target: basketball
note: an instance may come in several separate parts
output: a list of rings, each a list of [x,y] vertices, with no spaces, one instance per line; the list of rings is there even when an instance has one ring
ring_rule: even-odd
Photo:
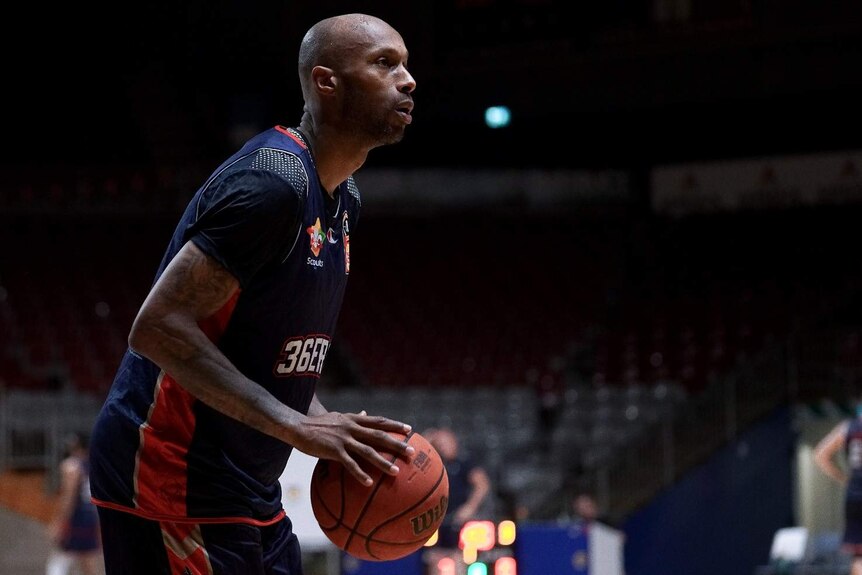
[[[311,504],[316,519],[323,532],[338,548],[357,558],[372,561],[384,561],[402,558],[419,549],[435,534],[447,511],[449,489],[448,476],[441,458],[433,446],[420,433],[412,432],[406,436],[408,442],[416,450],[412,461],[390,453],[390,458],[401,470],[394,477],[361,461],[362,468],[373,478],[371,486],[362,485],[340,462],[319,459],[313,471],[310,489]],[[405,434],[391,433],[396,437],[404,440]]]

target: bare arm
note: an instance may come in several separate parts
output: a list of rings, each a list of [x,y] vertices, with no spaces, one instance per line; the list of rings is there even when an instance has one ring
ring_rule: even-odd
[[[469,474],[468,479],[472,487],[470,494],[466,502],[455,511],[456,515],[455,518],[460,524],[475,516],[490,490],[490,479],[485,470],[480,467],[474,467]]]
[[[198,322],[213,315],[224,306],[239,289],[238,280],[222,266],[189,241],[170,263],[144,302],[134,322],[129,337],[130,347],[157,364],[191,394],[211,407],[258,430],[281,440],[312,456],[340,461],[361,482],[370,484],[371,480],[354,457],[364,458],[381,470],[393,474],[398,472],[378,451],[412,455],[412,448],[391,436],[387,431],[409,432],[409,425],[386,418],[329,412],[315,399],[307,416],[284,405],[259,384],[245,377],[211,341],[201,329]]]
[[[834,455],[844,447],[847,427],[847,423],[843,422],[838,425],[818,443],[814,451],[814,460],[818,467],[828,476],[840,484],[844,485],[848,482],[845,473],[835,464]]]
[[[328,413],[328,410],[323,406],[318,397],[316,393],[313,396],[311,403],[309,407],[308,414],[310,416],[322,415]]]

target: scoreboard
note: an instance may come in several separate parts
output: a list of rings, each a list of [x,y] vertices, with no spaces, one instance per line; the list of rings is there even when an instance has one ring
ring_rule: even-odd
[[[622,575],[622,533],[599,523],[593,523],[588,532],[576,524],[540,523],[524,523],[516,525],[513,521],[483,521],[467,522],[461,530],[458,550],[444,550],[436,547],[436,536],[417,552],[397,561],[377,562],[362,561],[344,555],[342,561],[342,575],[613,575]]]

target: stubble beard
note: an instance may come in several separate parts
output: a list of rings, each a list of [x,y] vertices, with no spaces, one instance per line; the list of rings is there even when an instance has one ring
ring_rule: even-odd
[[[402,124],[397,126],[393,124],[392,116],[395,112],[390,109],[385,109],[380,105],[370,105],[364,97],[350,95],[345,101],[344,116],[350,123],[354,135],[368,142],[369,148],[374,148],[397,143],[403,139],[406,126]]]

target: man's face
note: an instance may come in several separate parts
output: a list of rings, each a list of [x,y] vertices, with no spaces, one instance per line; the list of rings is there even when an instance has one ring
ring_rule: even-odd
[[[583,495],[576,497],[575,504],[575,510],[578,515],[586,519],[594,519],[597,515],[597,511],[595,503],[590,497]]]
[[[411,94],[417,85],[407,68],[408,53],[400,35],[393,28],[368,22],[363,34],[358,34],[357,39],[350,52],[351,56],[339,75],[342,91],[341,116],[349,131],[358,138],[369,139],[372,147],[399,142],[402,138],[406,128],[412,121],[413,100]]]

